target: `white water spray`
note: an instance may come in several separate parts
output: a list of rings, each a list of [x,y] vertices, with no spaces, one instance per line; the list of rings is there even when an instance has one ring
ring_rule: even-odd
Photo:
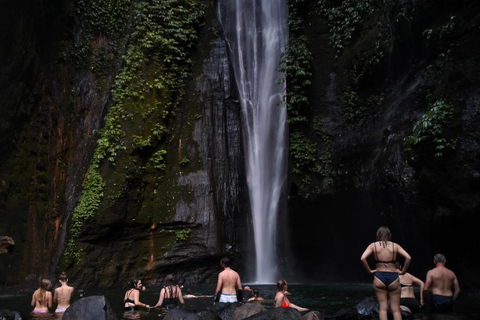
[[[240,97],[244,124],[244,136],[246,147],[246,156],[247,180],[253,219],[256,257],[256,283],[275,283],[277,275],[277,256],[275,246],[276,240],[277,218],[281,196],[283,192],[286,179],[286,160],[287,156],[286,137],[286,108],[280,104],[285,91],[285,84],[277,85],[275,80],[286,77],[276,70],[288,40],[287,11],[286,0],[218,0],[218,13],[229,47],[237,85]]]

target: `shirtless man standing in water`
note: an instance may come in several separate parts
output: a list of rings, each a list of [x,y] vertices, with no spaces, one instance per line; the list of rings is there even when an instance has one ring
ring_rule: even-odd
[[[221,259],[220,263],[224,271],[219,273],[217,285],[215,295],[216,297],[221,291],[221,294],[219,302],[226,303],[232,303],[237,302],[237,294],[236,288],[241,289],[242,287],[241,281],[238,273],[230,268],[230,260],[227,256]]]
[[[435,268],[428,271],[424,288],[425,291],[431,289],[433,296],[432,312],[449,312],[453,311],[453,303],[459,295],[460,291],[459,283],[454,272],[445,267],[446,259],[444,255],[439,253],[434,256],[434,262],[436,266]]]

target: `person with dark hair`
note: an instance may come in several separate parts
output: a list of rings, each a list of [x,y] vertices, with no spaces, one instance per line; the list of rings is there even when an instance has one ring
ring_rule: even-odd
[[[33,313],[48,313],[48,308],[52,308],[52,293],[49,291],[52,287],[51,281],[47,279],[42,279],[40,284],[40,288],[35,291],[32,296],[31,306],[34,307]]]
[[[259,290],[257,289],[253,289],[253,297],[247,300],[250,301],[260,301],[265,300],[259,296]]]
[[[170,274],[166,276],[165,282],[166,286],[161,289],[158,302],[153,308],[161,306],[164,304],[164,308],[168,309],[177,308],[178,306],[178,302],[185,304],[181,290],[181,288],[176,284],[174,284],[174,276]]]
[[[59,278],[59,283],[60,281],[61,286],[55,289],[54,292],[53,302],[58,304],[55,312],[59,313],[63,313],[70,306],[70,302],[73,296],[74,292],[74,288],[68,285],[68,278],[65,272],[62,272]]]
[[[140,295],[140,289],[141,291],[143,286],[141,280],[133,280],[129,283],[131,284],[131,289],[130,289],[125,293],[124,300],[124,307],[133,310],[138,306],[142,306],[146,308],[150,308],[151,307],[147,304],[143,303],[139,301]]]
[[[444,312],[453,312],[453,305],[460,292],[460,285],[454,272],[446,268],[446,257],[440,253],[434,256],[434,263],[436,267],[427,272],[426,280],[424,290],[427,291],[431,289],[433,296],[432,311],[441,313]]]
[[[277,291],[274,302],[274,306],[277,308],[278,307],[282,307],[286,308],[288,307],[293,308],[301,312],[306,311],[310,310],[309,309],[298,306],[290,302],[287,296],[287,293],[288,285],[286,281],[287,280],[281,279],[277,281]]]
[[[388,300],[390,298],[390,305],[393,315],[394,320],[401,320],[402,318],[400,311],[400,302],[401,288],[399,280],[399,274],[405,274],[409,266],[411,259],[410,255],[399,245],[391,241],[392,236],[389,228],[382,226],[377,231],[377,241],[370,244],[361,256],[361,261],[367,272],[374,275],[373,285],[379,305],[379,320],[387,320]],[[402,270],[397,270],[395,265],[398,254],[405,258],[404,266]],[[370,268],[366,258],[373,254],[375,258],[376,266],[374,270]]]
[[[404,275],[399,274],[399,279],[401,288],[400,305],[400,309],[407,312],[412,313],[417,313],[424,304],[423,292],[424,286],[424,282],[409,273],[405,273]],[[413,285],[418,285],[420,288],[420,304],[415,296]],[[396,268],[399,270],[403,269],[400,263],[396,262]]]
[[[221,259],[220,264],[224,270],[218,276],[217,286],[215,293],[216,301],[224,303],[233,303],[238,301],[237,296],[237,289],[241,291],[242,287],[240,277],[237,272],[236,272],[230,268],[230,260],[227,256]],[[219,297],[218,295],[221,293]]]

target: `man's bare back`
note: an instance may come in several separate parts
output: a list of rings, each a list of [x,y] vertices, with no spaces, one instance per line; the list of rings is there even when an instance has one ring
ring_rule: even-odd
[[[427,273],[427,277],[425,286],[425,290],[431,289],[432,293],[435,295],[450,296],[454,296],[454,292],[455,293],[460,291],[457,279],[455,273],[447,268],[442,264],[437,264],[437,267],[431,270]]]
[[[220,273],[219,276],[219,282],[221,282],[221,293],[230,294],[236,294],[236,286],[241,289],[241,285],[240,278],[237,272],[229,268],[225,268],[225,270]]]
[[[237,288],[240,289],[242,288],[240,277],[237,272],[236,272],[230,268],[230,261],[226,256],[220,261],[220,265],[225,270],[219,273],[215,295],[219,299],[215,301],[224,302],[232,303],[237,301]],[[221,293],[221,296],[218,295]]]

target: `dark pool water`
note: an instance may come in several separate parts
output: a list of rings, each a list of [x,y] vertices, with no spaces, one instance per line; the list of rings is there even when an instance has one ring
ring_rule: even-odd
[[[375,295],[370,284],[309,285],[301,285],[289,284],[290,300],[296,304],[313,310],[317,310],[327,315],[331,315],[343,308],[352,307],[365,298]],[[126,289],[86,289],[86,296],[99,295],[105,295],[111,306],[119,319],[142,319],[147,320],[162,319],[166,311],[160,308],[147,311],[124,312],[122,300]],[[19,311],[24,320],[33,320],[40,319],[44,320],[61,319],[61,314],[47,314],[35,315],[31,314],[32,307],[30,307],[31,293],[7,294],[0,295],[0,310],[5,309]],[[462,292],[456,304],[456,312],[452,319],[480,319],[479,293],[468,292]],[[188,287],[197,295],[204,295],[208,297],[187,299],[184,308],[189,311],[196,312],[202,311],[213,304],[213,294],[215,287],[210,285]],[[275,285],[260,285],[250,284],[250,288],[259,288],[261,296],[265,299],[264,303],[267,308],[272,307],[276,289]],[[141,293],[140,301],[153,305],[157,303],[160,288],[150,287]],[[424,315],[422,319],[429,319]]]

